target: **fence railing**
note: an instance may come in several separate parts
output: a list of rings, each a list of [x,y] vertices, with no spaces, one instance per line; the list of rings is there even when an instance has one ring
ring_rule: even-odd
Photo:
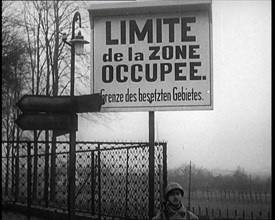
[[[96,215],[102,216],[121,217],[129,219],[147,219],[149,214],[148,205],[150,193],[154,196],[156,202],[155,208],[156,210],[159,199],[159,181],[153,181],[155,182],[154,191],[148,188],[149,174],[149,143],[135,142],[126,143],[94,142],[76,142],[76,194],[75,211],[93,216]],[[2,203],[24,204],[27,208],[39,206],[45,208],[56,208],[66,213],[68,209],[68,171],[69,149],[69,142],[56,142],[56,146],[49,142],[45,142],[41,141],[36,143],[35,142],[2,142]],[[166,143],[157,143],[155,146],[155,153],[154,158],[155,163],[154,174],[156,180],[158,180],[159,170],[157,165],[162,165],[163,169],[163,177],[164,185],[166,185],[167,174],[166,153]]]

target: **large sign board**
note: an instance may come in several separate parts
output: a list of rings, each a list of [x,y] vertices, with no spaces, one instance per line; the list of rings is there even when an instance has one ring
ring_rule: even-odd
[[[92,31],[91,42],[92,56],[91,81],[92,93],[100,93],[106,102],[101,111],[150,111],[173,110],[208,110],[213,109],[212,49],[211,18],[211,2],[204,1],[199,3],[179,1],[160,1],[155,3],[141,2],[135,2],[119,4],[113,4],[102,6],[90,6],[90,15]]]

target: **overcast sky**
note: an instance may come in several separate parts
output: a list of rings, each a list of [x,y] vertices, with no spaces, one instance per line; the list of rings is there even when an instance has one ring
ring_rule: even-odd
[[[209,169],[217,168],[234,170],[239,166],[250,172],[257,172],[262,171],[271,173],[271,1],[264,0],[242,1],[217,1],[212,2],[213,40],[213,69],[214,109],[202,111],[171,111],[155,112],[155,135],[156,141],[166,141],[168,149],[168,168],[174,168],[191,160],[195,165]],[[149,141],[148,112],[131,112],[129,113],[103,113],[108,118],[95,123],[80,119],[77,135],[78,140],[121,141]]]

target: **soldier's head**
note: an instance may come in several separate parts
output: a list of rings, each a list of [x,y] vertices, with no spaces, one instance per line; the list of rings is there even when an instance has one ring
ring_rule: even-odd
[[[171,204],[175,206],[177,206],[181,205],[181,201],[184,195],[184,193],[183,189],[178,183],[174,182],[170,182],[167,186],[165,190],[165,197],[166,201],[167,201]]]

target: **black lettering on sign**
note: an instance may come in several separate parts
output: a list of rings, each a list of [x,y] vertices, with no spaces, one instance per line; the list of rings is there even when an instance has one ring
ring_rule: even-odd
[[[181,18],[181,30],[182,34],[181,39],[182,42],[195,41],[196,41],[196,36],[188,36],[187,33],[188,32],[191,30],[191,27],[186,24],[190,23],[194,23],[196,22],[196,18],[194,17],[183,17],[185,18]]]
[[[122,76],[122,69],[127,72],[128,72],[128,66],[126,65],[118,65],[116,69],[117,73],[117,81],[122,83],[127,81],[128,77]]]
[[[177,81],[186,80],[186,76],[184,75],[180,75],[183,73],[183,69],[180,67],[186,67],[186,63],[175,63],[175,81]]]
[[[109,65],[106,65],[102,67],[102,81],[105,83],[111,83],[113,80],[113,66]]]
[[[139,76],[137,78],[136,73],[136,68],[140,73],[142,70],[142,65],[138,64],[134,64],[136,65],[132,65],[131,68],[131,80],[134,82],[139,82],[143,79],[141,78],[143,77]]]
[[[160,56],[157,56],[158,51],[159,53],[160,47],[158,46],[151,46],[153,47],[149,47],[149,51],[153,51],[149,56],[149,60],[160,60]]]
[[[145,78],[146,76],[146,81],[151,82],[155,82],[157,79],[157,72],[158,74],[157,69],[157,65],[155,62],[153,65],[153,70],[151,75],[150,72],[151,74],[150,69],[150,65],[148,64],[145,65],[146,70],[145,71],[145,75],[146,73]]]
[[[168,42],[172,43],[176,41],[176,33],[180,33],[180,39],[177,39],[183,42],[196,42],[196,36],[192,36],[190,33],[192,29],[192,23],[196,23],[196,17],[181,17],[183,18],[175,17],[167,18],[147,19],[142,25],[135,20],[131,20],[127,21],[125,20],[121,20],[118,25],[114,27],[113,21],[106,21],[106,45],[130,44],[134,44],[138,41],[147,41],[147,43],[163,43],[163,35],[168,36]]]
[[[200,55],[197,50],[198,48],[199,50],[199,45],[182,45],[180,46],[162,46],[164,47],[156,46],[151,46],[150,45],[149,50],[151,52],[149,55],[149,60],[158,60],[162,59],[166,60],[179,59],[188,59],[186,58],[193,59],[200,59]]]
[[[201,80],[201,76],[197,75],[195,75],[198,71],[199,70],[195,68],[198,66],[201,66],[201,62],[190,62],[190,80]]]
[[[121,53],[114,53],[114,54],[113,56],[112,48],[109,48],[108,51],[108,53],[103,54],[103,62],[112,62],[113,60],[117,62],[122,61],[123,59],[123,54]]]
[[[167,63],[151,63],[141,64],[125,65],[127,64],[119,65],[104,65],[102,68],[102,82],[105,83],[113,83],[111,82],[125,83],[130,81],[135,82],[140,82],[145,81],[150,82],[163,81],[167,81],[168,78],[172,78],[176,81],[197,80],[206,80],[206,75],[198,75],[200,65],[202,65],[201,62],[183,62],[171,63],[165,62]]]
[[[179,23],[179,18],[165,18],[167,19],[163,19],[163,23],[166,24],[168,24],[169,28],[169,42],[174,42],[175,40],[175,24],[178,23]]]
[[[141,32],[140,31],[138,26],[135,20],[130,20],[130,44],[134,44],[135,42],[135,35],[136,35],[138,40],[141,41],[143,41],[144,40],[146,35],[147,35],[147,41],[148,43],[152,43],[153,41],[152,23],[152,19],[147,19],[147,20]]]
[[[106,45],[111,45],[118,44],[118,39],[111,39],[111,23],[110,21],[106,21]]]
[[[189,58],[192,59],[199,59],[200,57],[200,55],[199,54],[195,54],[197,51],[194,49],[199,49],[199,45],[190,45],[189,48]]]

